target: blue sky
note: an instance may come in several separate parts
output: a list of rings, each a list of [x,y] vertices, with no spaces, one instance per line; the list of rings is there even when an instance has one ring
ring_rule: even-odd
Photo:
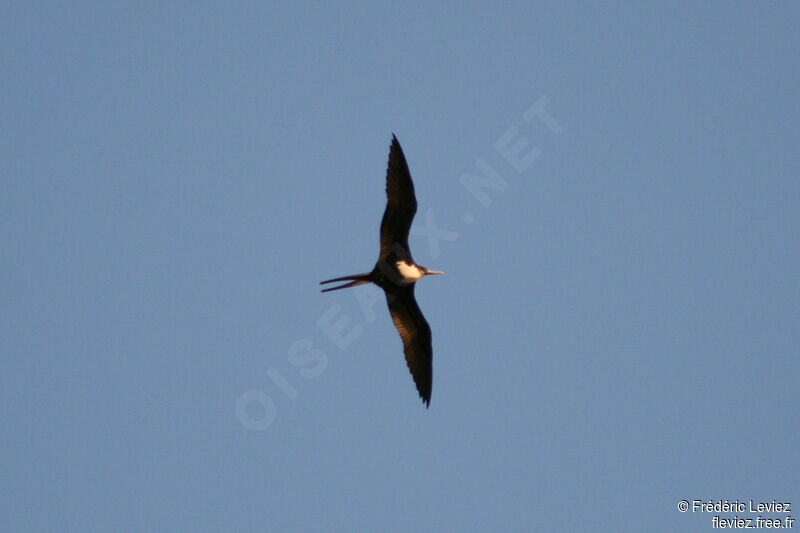
[[[800,308],[799,10],[796,3],[645,3],[496,5],[227,3],[30,3],[4,4],[0,21],[1,304],[0,439],[0,530],[9,531],[709,531],[714,513],[678,511],[679,500],[800,501],[798,400]],[[320,295],[319,280],[369,270],[376,260],[388,145],[394,131],[408,158],[420,206],[411,243],[417,262],[448,274],[419,282],[417,297],[434,331],[434,389],[429,411],[419,401],[381,294],[371,287]],[[494,186],[471,191],[463,184],[486,172]]]

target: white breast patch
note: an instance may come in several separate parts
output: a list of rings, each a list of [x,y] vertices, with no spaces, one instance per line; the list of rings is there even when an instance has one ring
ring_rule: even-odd
[[[423,272],[414,265],[410,265],[401,260],[396,263],[396,267],[401,277],[400,284],[404,285],[408,285],[415,282],[423,276]]]

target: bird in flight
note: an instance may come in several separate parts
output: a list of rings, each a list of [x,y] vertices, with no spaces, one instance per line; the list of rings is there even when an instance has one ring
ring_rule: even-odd
[[[393,135],[390,149],[386,179],[387,204],[380,227],[380,252],[378,260],[372,271],[367,273],[340,277],[320,282],[323,284],[344,281],[349,281],[342,285],[321,290],[327,292],[373,282],[385,292],[390,314],[402,340],[407,364],[423,402],[429,407],[432,387],[432,349],[431,330],[415,299],[414,292],[415,282],[426,275],[441,274],[445,272],[427,269],[415,263],[409,250],[408,235],[417,206],[413,183],[404,154],[397,138]]]

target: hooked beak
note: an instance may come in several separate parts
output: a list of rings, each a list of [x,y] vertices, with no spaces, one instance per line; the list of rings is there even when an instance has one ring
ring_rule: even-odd
[[[426,270],[426,274],[429,275],[442,275],[445,273],[442,271],[430,270]]]

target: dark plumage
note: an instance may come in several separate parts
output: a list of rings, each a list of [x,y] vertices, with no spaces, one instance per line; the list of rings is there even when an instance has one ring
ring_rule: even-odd
[[[429,407],[432,387],[432,349],[431,330],[414,297],[414,283],[425,275],[443,273],[438,271],[429,270],[414,263],[408,244],[408,235],[417,206],[413,184],[406,160],[397,138],[393,135],[390,149],[386,180],[387,205],[381,222],[380,235],[380,255],[372,272],[325,280],[321,284],[339,281],[349,281],[344,285],[322,290],[326,292],[372,282],[382,288],[385,292],[390,313],[402,340],[407,364],[423,402]]]

